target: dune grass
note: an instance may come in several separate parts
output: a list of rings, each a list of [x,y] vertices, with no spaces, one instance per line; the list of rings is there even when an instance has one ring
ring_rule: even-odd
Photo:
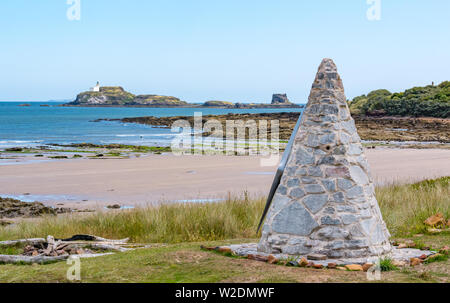
[[[172,243],[219,240],[238,238],[248,238],[256,236],[256,227],[265,203],[264,199],[248,199],[245,194],[243,198],[229,198],[223,202],[162,204],[158,206],[113,212],[99,212],[87,215],[72,215],[48,216],[41,219],[31,221],[24,221],[16,225],[5,228],[0,228],[0,240],[7,239],[42,237],[49,235],[62,238],[77,234],[92,234],[108,238],[125,238],[129,237],[131,241],[143,243]]]
[[[376,196],[385,221],[389,230],[393,236],[407,236],[416,233],[426,233],[428,227],[422,223],[429,217],[438,213],[442,213],[446,219],[450,219],[450,176],[432,180],[426,180],[418,183],[407,185],[392,185],[376,188]]]
[[[158,206],[115,212],[99,212],[87,215],[62,215],[57,217],[51,216],[31,221],[24,221],[12,226],[0,228],[0,240],[39,237],[50,235],[60,238],[69,237],[76,234],[93,234],[108,238],[124,238],[129,237],[133,242],[146,243],[173,243],[211,241],[216,241],[228,239],[251,239],[258,238],[256,230],[265,202],[265,198],[250,198],[245,193],[243,197],[229,198],[225,202],[207,203],[164,204]],[[417,233],[426,233],[426,227],[422,222],[428,217],[441,211],[447,219],[450,214],[450,177],[446,177],[435,180],[426,181],[411,185],[393,185],[377,188],[376,193],[384,218],[393,237],[405,236]]]

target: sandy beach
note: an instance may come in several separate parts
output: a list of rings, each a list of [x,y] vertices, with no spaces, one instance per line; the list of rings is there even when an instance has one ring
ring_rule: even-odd
[[[14,197],[28,201],[37,200],[49,205],[63,204],[69,207],[85,208],[100,207],[115,203],[125,206],[143,205],[149,203],[169,201],[202,201],[210,199],[221,199],[230,194],[241,194],[246,191],[253,195],[264,195],[268,193],[277,166],[261,166],[261,157],[207,156],[194,156],[150,155],[145,157],[129,159],[95,159],[63,160],[47,162],[0,166],[0,195]],[[450,150],[432,149],[421,150],[417,149],[386,149],[365,150],[377,185],[393,182],[409,182],[449,175],[450,169]]]

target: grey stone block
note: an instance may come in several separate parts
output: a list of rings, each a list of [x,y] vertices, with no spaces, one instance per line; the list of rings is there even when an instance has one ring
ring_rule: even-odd
[[[303,202],[308,209],[314,214],[320,211],[328,201],[328,195],[326,194],[313,194],[306,196],[303,200]]]
[[[291,180],[290,178],[286,184],[288,188],[292,188],[300,185],[300,181],[296,178],[291,178]]]
[[[303,148],[299,148],[296,154],[297,164],[303,165],[307,165],[314,164],[315,159],[313,154],[312,154],[308,152],[304,149]]]
[[[363,185],[365,185],[369,183],[369,180],[367,174],[363,171],[361,167],[354,165],[349,168],[351,178],[358,184]]]
[[[282,249],[282,253],[283,253],[291,255],[301,255],[308,254],[311,250],[310,248],[303,245],[293,245],[291,246],[283,246]]]
[[[321,218],[321,223],[324,225],[339,225],[341,224],[341,220],[339,219],[333,218],[329,216],[326,216]]]
[[[316,177],[322,177],[323,175],[323,173],[320,167],[316,166],[312,166],[307,169],[308,173],[309,176]]]
[[[356,215],[350,214],[343,214],[340,216],[343,223],[347,225],[354,223],[358,221],[358,217]]]
[[[309,185],[305,185],[304,188],[306,192],[306,193],[310,194],[319,193],[325,193],[325,191],[322,185],[316,184],[307,184]]]
[[[277,188],[277,193],[281,194],[282,195],[286,195],[287,193],[287,187],[286,187],[283,185],[279,185],[278,190]]]
[[[354,183],[351,181],[347,179],[344,179],[341,178],[337,179],[337,185],[340,190],[344,190],[344,191],[349,189],[354,186]]]
[[[280,211],[277,216],[273,219],[272,228],[274,232],[285,234],[291,234],[295,235],[306,236],[310,234],[312,230],[318,226],[318,224],[305,208],[301,204],[297,203],[294,203]]]
[[[293,189],[292,189],[289,195],[293,198],[295,199],[299,199],[305,196],[305,192],[300,188],[295,188]]]
[[[354,186],[346,191],[346,195],[348,199],[352,199],[356,198],[361,197],[364,195],[364,191],[363,187],[359,186]]]
[[[302,183],[305,184],[311,184],[316,183],[316,179],[309,177],[305,177],[301,178]]]
[[[339,203],[343,203],[345,201],[345,197],[343,193],[342,192],[338,192],[334,194],[333,195],[333,202]]]
[[[316,231],[313,237],[315,239],[326,240],[347,239],[349,238],[350,234],[348,231],[342,228],[333,226],[323,226],[325,227],[321,227],[317,232]]]
[[[332,192],[336,191],[336,187],[335,182],[333,179],[324,179],[323,178],[322,183],[328,192]]]

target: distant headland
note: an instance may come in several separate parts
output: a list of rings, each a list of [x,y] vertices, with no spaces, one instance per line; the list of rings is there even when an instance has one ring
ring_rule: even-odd
[[[213,100],[202,103],[189,103],[172,96],[164,96],[151,94],[145,95],[135,95],[126,91],[121,86],[100,86],[99,81],[96,85],[88,91],[78,94],[75,100],[71,102],[61,105],[64,106],[94,107],[181,107],[222,108],[234,108],[238,109],[247,108],[301,108],[305,105],[291,103],[286,94],[273,94],[271,104],[251,103],[236,103],[225,101]]]

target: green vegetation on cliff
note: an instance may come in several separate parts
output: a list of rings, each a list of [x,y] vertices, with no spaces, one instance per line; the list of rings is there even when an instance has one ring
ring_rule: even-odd
[[[175,97],[170,96],[150,95],[139,95],[135,98],[134,103],[138,104],[147,105],[163,106],[167,105],[168,106],[185,105],[188,103]]]
[[[211,100],[213,101],[208,101],[203,104],[203,106],[208,107],[234,107],[234,104],[231,102],[225,101],[221,101]]]
[[[437,86],[431,85],[424,87],[415,87],[400,93],[392,93],[387,90],[383,89],[373,91],[366,95],[355,97],[349,104],[352,115],[382,116],[386,115],[393,116],[435,117],[442,118],[450,118],[450,82],[446,81]]]

